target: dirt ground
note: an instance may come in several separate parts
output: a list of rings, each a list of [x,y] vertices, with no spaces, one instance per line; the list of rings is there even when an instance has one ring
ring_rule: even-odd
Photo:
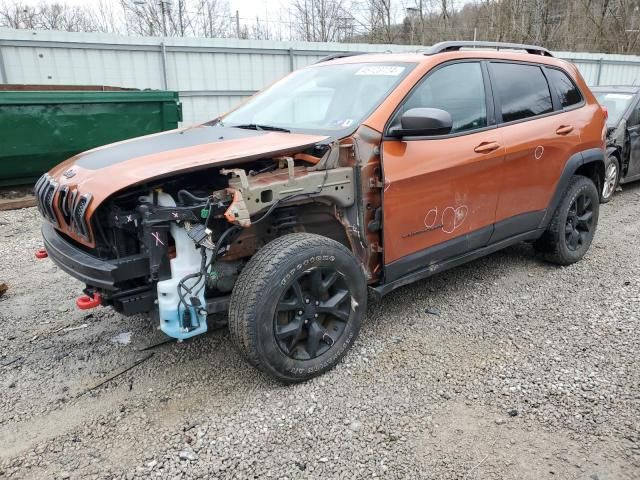
[[[324,376],[298,386],[282,387],[245,364],[231,345],[225,328],[184,343],[171,342],[143,351],[139,350],[161,338],[153,322],[143,316],[126,318],[104,308],[81,312],[73,306],[82,286],[48,261],[35,260],[34,251],[41,246],[38,212],[33,208],[0,213],[0,280],[9,286],[0,303],[0,478],[290,478],[559,479],[640,479],[640,185],[626,187],[601,209],[600,225],[593,245],[583,262],[564,268],[543,263],[525,243],[392,293],[379,304],[371,305],[359,340],[341,365]],[[95,386],[126,367],[132,368],[100,386]]]

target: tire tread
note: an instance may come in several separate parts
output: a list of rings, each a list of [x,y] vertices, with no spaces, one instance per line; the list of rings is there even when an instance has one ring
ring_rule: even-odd
[[[321,249],[333,248],[341,250],[351,256],[351,252],[343,245],[332,239],[315,234],[305,233],[291,233],[275,239],[257,251],[247,264],[240,274],[234,288],[229,307],[229,319],[228,323],[231,339],[244,358],[253,366],[270,375],[277,376],[279,380],[289,383],[299,380],[282,376],[268,368],[258,351],[257,329],[252,324],[258,316],[258,310],[261,305],[260,298],[263,291],[276,273],[291,256],[303,250],[311,251]]]

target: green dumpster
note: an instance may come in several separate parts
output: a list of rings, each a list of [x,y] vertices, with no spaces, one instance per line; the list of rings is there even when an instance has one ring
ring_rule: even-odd
[[[80,152],[103,145],[139,136],[177,128],[178,122],[182,120],[182,113],[177,92],[127,90],[105,91],[108,87],[100,87],[102,91],[77,90],[69,92],[68,87],[62,86],[55,90],[28,91],[27,85],[13,90],[0,89],[0,186],[25,184],[32,182],[55,165]]]

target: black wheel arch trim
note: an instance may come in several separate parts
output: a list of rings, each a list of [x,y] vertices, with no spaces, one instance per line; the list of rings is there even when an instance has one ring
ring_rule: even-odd
[[[553,196],[548,206],[545,214],[538,227],[543,229],[547,227],[554,212],[562,199],[564,193],[572,177],[582,166],[595,163],[600,163],[603,175],[606,163],[605,152],[602,148],[591,148],[574,154],[568,159],[558,182]],[[601,185],[595,185],[599,189]]]
[[[613,145],[609,145],[606,150],[607,156],[613,155],[620,156],[621,154],[621,147],[620,147]]]

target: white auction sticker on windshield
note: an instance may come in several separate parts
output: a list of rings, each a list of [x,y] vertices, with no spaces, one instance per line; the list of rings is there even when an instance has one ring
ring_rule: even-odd
[[[405,69],[405,67],[399,66],[389,66],[380,65],[376,66],[364,66],[359,69],[354,75],[371,76],[375,76],[379,75],[388,76],[399,76]]]

